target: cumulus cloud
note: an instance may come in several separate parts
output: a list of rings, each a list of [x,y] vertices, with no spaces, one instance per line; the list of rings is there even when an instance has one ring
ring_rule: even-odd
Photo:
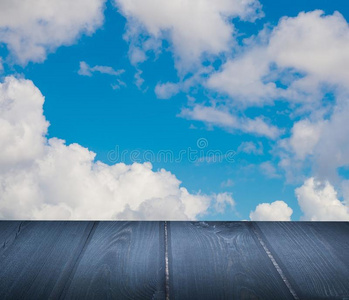
[[[300,159],[304,159],[308,155],[312,155],[314,152],[314,148],[319,141],[322,131],[324,123],[323,122],[311,123],[308,119],[304,119],[295,123],[292,128],[291,132],[291,136],[285,146],[289,146],[291,151],[295,154],[296,158]]]
[[[307,76],[313,76],[320,81],[324,81],[335,84],[348,84],[349,72],[349,59],[348,55],[349,47],[349,27],[347,22],[343,16],[337,11],[332,15],[324,15],[324,12],[320,10],[306,13],[302,12],[296,18],[290,18],[286,17],[281,20],[278,26],[274,30],[271,37],[268,51],[275,61],[280,67],[293,68],[306,72]]]
[[[74,1],[64,0],[60,1],[52,0],[45,1],[29,0],[20,1],[18,0],[5,0],[0,2],[0,42],[5,43],[15,61],[21,64],[25,64],[29,61],[40,62],[45,60],[47,53],[51,52],[61,45],[68,45],[72,43],[82,34],[92,34],[98,27],[102,25],[104,17],[103,14],[105,0],[80,0]]]
[[[319,140],[314,149],[313,168],[317,175],[321,178],[328,178],[332,180],[335,180],[337,176],[337,168],[345,166],[349,166],[349,128],[348,124],[349,106],[349,98],[346,98],[347,103],[342,105],[341,104],[336,106],[332,115],[329,120],[321,121],[324,123]]]
[[[0,138],[2,142],[0,146],[0,218],[5,219],[165,219],[194,219],[206,212],[210,205],[219,209],[226,203],[233,203],[227,194],[217,195],[191,194],[185,189],[174,175],[163,169],[154,172],[150,163],[126,165],[122,163],[107,165],[99,161],[95,161],[95,153],[77,144],[66,145],[64,141],[56,138],[46,139],[48,123],[44,117],[42,107],[45,99],[31,81],[8,77],[0,85]]]
[[[229,131],[236,130],[273,139],[279,138],[284,131],[268,123],[264,116],[255,116],[252,120],[241,116],[248,107],[262,107],[280,100],[286,102],[291,112],[288,116],[294,123],[288,137],[278,141],[272,152],[279,161],[277,166],[285,171],[287,182],[304,180],[305,171],[312,172],[321,179],[338,180],[337,168],[349,165],[349,144],[347,118],[349,111],[348,71],[349,67],[349,25],[339,11],[327,16],[320,10],[302,13],[295,17],[283,17],[276,27],[263,29],[257,36],[245,40],[243,45],[216,71],[207,74],[208,79],[199,81],[212,92],[217,102],[216,106],[211,107],[201,104],[196,104],[182,110],[180,116],[195,120],[200,120],[212,126],[219,126]],[[261,170],[269,174],[276,174],[274,166],[269,163],[261,165]],[[329,101],[328,95],[334,98]]]
[[[278,93],[275,82],[264,82],[263,78],[269,71],[269,61],[265,49],[256,48],[227,61],[218,72],[212,74],[207,81],[206,85],[208,88],[220,93],[228,95],[235,103],[239,103],[243,106],[259,106],[266,103],[271,103],[272,101]]]
[[[127,18],[128,24],[128,30],[125,36],[131,43],[130,55],[132,62],[141,62],[145,60],[147,50],[156,49],[159,47],[159,41],[166,40],[170,42],[179,69],[187,69],[199,62],[203,55],[216,55],[229,50],[234,43],[233,36],[235,32],[231,19],[237,17],[244,20],[254,20],[261,16],[260,3],[256,0],[219,0],[214,2],[207,0],[197,0],[188,2],[177,0],[172,1],[146,0],[115,0],[115,4],[123,15]]]
[[[251,211],[250,216],[251,221],[291,221],[291,216],[293,212],[293,210],[283,201],[274,201],[276,202],[268,203],[264,203],[260,204],[256,207],[255,211]]]
[[[210,120],[225,127],[238,127],[245,132],[254,132],[274,139],[280,135],[280,130],[267,124],[262,117],[256,117],[252,120],[247,118],[237,121],[228,111],[239,109],[243,110],[251,106],[272,105],[275,100],[283,100],[291,103],[291,108],[295,108],[293,115],[308,113],[323,115],[331,112],[331,104],[327,102],[327,113],[322,105],[322,100],[326,93],[333,92],[336,97],[347,93],[348,79],[348,69],[349,29],[348,24],[341,14],[337,12],[332,15],[326,15],[320,10],[301,14],[295,17],[283,17],[276,27],[270,30],[263,29],[257,37],[246,40],[244,45],[226,61],[218,71],[207,74],[208,78],[204,85],[215,94],[224,98],[217,97],[220,105],[220,111],[202,106],[189,110],[184,110],[181,114],[194,119]],[[310,155],[311,148],[315,144],[321,130],[320,123],[312,128],[313,132],[305,130],[311,130],[308,121],[300,121],[294,128],[295,133],[288,144],[296,150],[299,157]],[[303,141],[302,146],[294,146],[300,139]],[[313,119],[319,119],[318,115]]]
[[[323,132],[323,130],[327,123],[328,122],[323,120],[313,121],[307,119],[303,119],[293,124],[290,137],[278,141],[277,147],[278,151],[277,154],[280,159],[279,165],[285,172],[287,180],[291,182],[296,181],[301,181],[305,179],[300,176],[306,168],[310,165],[318,163],[316,159],[317,148],[322,147],[319,143]]]
[[[206,84],[208,88],[230,96],[233,101],[244,106],[260,106],[280,98],[303,104],[319,102],[328,90],[336,88],[340,90],[348,85],[349,55],[349,29],[348,24],[342,15],[337,11],[332,15],[326,15],[320,10],[315,11],[306,13],[302,12],[296,17],[284,17],[274,29],[269,32],[264,30],[260,33],[259,37],[248,41],[243,51],[227,61],[218,72],[211,75]],[[308,105],[308,109],[313,109],[313,105]],[[283,86],[277,86],[278,81]]]
[[[275,139],[282,133],[280,129],[272,125],[270,125],[260,118],[251,119],[246,117],[244,118],[236,116],[225,110],[220,109],[216,107],[209,106],[205,106],[200,104],[194,104],[193,108],[184,108],[179,115],[181,117],[193,120],[202,121],[210,125],[218,126],[224,128],[228,130],[239,130],[246,133],[255,134],[260,136],[264,136],[271,139]]]
[[[296,195],[298,199],[298,202],[304,214],[302,218],[303,220],[320,221],[349,221],[349,208],[343,203],[338,199],[336,189],[327,181],[319,181],[312,177],[306,180],[302,186],[296,189]]]
[[[294,124],[289,138],[279,141],[278,145],[280,161],[279,165],[284,169],[289,178],[299,178],[305,169],[310,167],[315,176],[320,178],[321,180],[326,179],[332,181],[336,181],[340,180],[337,169],[341,167],[345,167],[349,165],[349,130],[347,125],[349,110],[349,104],[343,101],[349,101],[347,97],[333,107],[333,113],[327,118],[321,117],[314,120],[304,119],[299,121]]]
[[[227,95],[220,103],[221,109],[242,108],[267,105],[279,100],[287,101],[292,110],[291,119],[297,118],[290,131],[290,136],[279,141],[273,150],[279,160],[279,165],[285,172],[287,181],[303,181],[306,173],[312,174],[322,182],[329,182],[322,188],[318,187],[317,181],[306,181],[304,188],[296,190],[299,196],[301,191],[308,191],[307,196],[303,193],[299,199],[308,199],[307,203],[311,203],[310,199],[325,211],[329,209],[327,201],[321,201],[320,190],[330,191],[331,182],[340,183],[337,168],[349,166],[349,133],[347,123],[349,111],[349,92],[348,88],[349,68],[349,26],[344,17],[338,12],[326,16],[323,11],[318,10],[310,12],[303,12],[295,17],[283,17],[276,27],[269,29],[264,29],[257,37],[246,40],[243,49],[233,56],[216,72],[207,79],[206,86],[215,93]],[[308,213],[305,208],[305,219],[326,219],[320,208],[311,216],[311,204]],[[274,174],[275,167],[269,163],[259,166],[267,174]],[[337,219],[329,212],[328,219]],[[344,211],[339,205],[332,209]],[[337,199],[332,189],[332,199]],[[333,99],[326,98],[329,93]],[[344,217],[338,214],[338,220]]]
[[[0,91],[0,141],[0,165],[5,168],[15,165],[23,166],[29,163],[39,156],[43,154],[43,146],[46,140],[44,136],[47,132],[49,124],[43,115],[43,109],[42,109],[44,98],[38,95],[38,91],[30,81],[20,81],[8,78],[1,86]]]

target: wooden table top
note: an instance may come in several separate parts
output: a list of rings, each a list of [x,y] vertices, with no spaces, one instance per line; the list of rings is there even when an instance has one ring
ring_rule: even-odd
[[[181,299],[329,299],[349,299],[349,222],[179,222],[73,221],[0,221],[0,299]]]

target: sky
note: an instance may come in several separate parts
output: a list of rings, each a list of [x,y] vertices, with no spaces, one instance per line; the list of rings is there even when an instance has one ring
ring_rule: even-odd
[[[125,220],[290,220],[333,221],[349,220],[349,3],[345,1],[198,0],[189,1],[129,0],[96,0],[56,1],[17,0],[0,2],[0,219]]]

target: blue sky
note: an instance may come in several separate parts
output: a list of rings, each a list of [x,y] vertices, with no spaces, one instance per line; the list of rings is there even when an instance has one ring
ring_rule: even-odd
[[[46,135],[44,125],[38,135],[44,136],[42,155],[54,156],[46,153],[48,140],[58,138],[66,141],[65,148],[74,143],[95,153],[91,168],[99,161],[110,166],[120,163],[146,163],[145,152],[152,152],[155,158],[150,160],[154,174],[163,168],[172,173],[195,199],[205,197],[202,208],[189,213],[183,197],[178,196],[185,213],[169,216],[164,209],[168,197],[177,197],[179,185],[171,195],[138,199],[134,204],[111,199],[116,208],[114,215],[85,213],[81,207],[47,199],[51,197],[48,186],[58,187],[44,178],[31,184],[43,198],[40,203],[30,202],[30,214],[13,212],[27,207],[17,206],[9,187],[0,191],[7,204],[0,208],[2,218],[146,218],[194,218],[212,220],[266,219],[299,220],[349,219],[346,172],[349,161],[345,150],[349,142],[345,120],[347,96],[349,33],[348,25],[349,7],[347,1],[246,1],[218,1],[216,5],[205,1],[196,1],[197,8],[175,2],[171,5],[160,1],[92,1],[86,14],[81,2],[81,23],[74,18],[80,7],[72,8],[71,17],[57,18],[57,24],[47,8],[33,6],[33,12],[19,8],[24,21],[18,23],[6,19],[0,23],[0,52],[3,67],[1,82],[10,76],[24,86],[23,80],[31,80],[44,97],[43,114],[50,124]],[[5,186],[10,182],[9,172],[21,174],[27,166],[18,153],[12,165],[4,164],[0,178]],[[170,161],[156,158],[162,150],[171,152],[174,158],[187,149],[199,152],[194,160],[184,156],[180,161]],[[158,214],[140,213],[142,205],[157,198],[160,206],[152,207]],[[42,166],[38,161],[46,161],[46,156],[34,156],[30,164]],[[4,104],[10,97],[4,82],[2,95]],[[112,159],[116,151],[125,154],[124,158]],[[13,14],[14,8],[9,5],[2,13]],[[36,178],[37,167],[25,171]],[[55,214],[55,209],[64,207],[68,212]],[[85,180],[80,173],[74,180],[81,183]],[[65,13],[55,8],[54,0],[52,6],[54,14]],[[96,203],[103,211],[104,202],[96,199]],[[211,162],[210,151],[215,153],[216,162]],[[30,26],[41,34],[28,33]],[[130,156],[131,151],[139,154],[134,160]],[[233,159],[227,159],[226,153],[233,153]],[[15,181],[23,191],[28,188]],[[9,150],[3,145],[4,158]],[[135,188],[144,184],[135,180]],[[204,147],[198,147],[198,141],[204,142]],[[172,211],[181,210],[176,205]],[[60,181],[58,174],[53,180]],[[3,111],[2,118],[8,121]],[[333,149],[340,151],[333,155]]]

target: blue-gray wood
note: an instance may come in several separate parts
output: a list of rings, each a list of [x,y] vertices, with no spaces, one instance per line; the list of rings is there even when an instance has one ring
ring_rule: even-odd
[[[63,294],[63,298],[72,299],[165,299],[165,281],[164,230],[162,222],[101,222],[95,228],[91,238],[70,280],[69,284]]]
[[[170,288],[172,299],[289,299],[293,299],[292,295],[278,273],[258,241],[248,227],[246,222],[171,222],[169,226],[170,238]]]
[[[91,229],[91,223],[85,222],[0,222],[0,235],[2,247],[0,261],[0,299],[44,299],[50,296],[57,298],[61,292],[63,287],[72,271],[72,268],[80,255],[82,247]]]
[[[278,263],[298,295],[302,299],[343,299],[349,297],[349,228],[348,223],[344,223],[298,222],[284,223],[282,222],[261,222],[257,224],[262,237]]]
[[[271,222],[165,222],[133,222],[28,222],[0,221],[0,299],[191,299],[349,299],[349,223]]]

